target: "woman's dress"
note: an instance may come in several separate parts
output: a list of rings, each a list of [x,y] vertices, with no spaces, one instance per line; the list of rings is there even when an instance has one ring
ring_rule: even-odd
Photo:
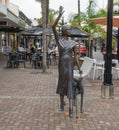
[[[58,84],[56,93],[61,95],[65,95],[69,98],[73,98],[73,70],[74,66],[72,58],[72,48],[77,45],[77,43],[71,40],[67,40],[61,39],[59,41],[59,60],[58,69],[59,73]]]

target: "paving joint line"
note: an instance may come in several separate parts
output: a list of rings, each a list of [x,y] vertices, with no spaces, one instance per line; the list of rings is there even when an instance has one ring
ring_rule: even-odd
[[[56,99],[60,97],[58,96],[0,96],[0,100],[3,99]],[[84,96],[84,100],[87,99],[85,100],[90,99],[101,99],[101,96]],[[115,98],[111,100],[119,100],[119,97],[113,97]],[[80,99],[80,95],[78,95],[78,99]]]

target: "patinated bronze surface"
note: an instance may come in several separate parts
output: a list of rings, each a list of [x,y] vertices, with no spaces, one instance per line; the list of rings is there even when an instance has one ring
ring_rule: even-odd
[[[74,58],[77,62],[78,67],[78,59],[76,55],[75,48],[73,47],[75,47],[77,43],[75,41],[69,40],[69,37],[71,33],[71,27],[68,25],[67,24],[63,25],[61,30],[62,32],[62,36],[59,36],[57,32],[56,27],[60,19],[64,12],[63,8],[61,5],[59,9],[59,14],[54,23],[52,26],[52,27],[56,41],[58,45],[59,55],[59,62],[58,69],[59,73],[58,84],[56,94],[57,92],[60,96],[60,110],[63,111],[64,111],[64,104],[65,106],[64,98],[65,94],[69,99],[69,117],[73,118],[73,101],[74,97],[73,86],[73,67],[74,69],[72,57],[73,52],[74,50]]]
[[[74,69],[73,65],[74,66],[72,58],[72,49],[77,43],[71,40],[66,40],[62,38],[63,39],[59,39],[59,63],[58,68],[59,66],[58,70],[59,68],[59,77],[57,91],[58,94],[65,95],[69,97],[67,98],[73,98],[73,89],[72,91],[73,83],[73,67]]]

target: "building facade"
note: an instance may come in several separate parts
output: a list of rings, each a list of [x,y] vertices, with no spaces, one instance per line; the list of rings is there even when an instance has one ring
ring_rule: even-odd
[[[21,31],[26,29],[31,28],[31,23],[32,23],[30,19],[21,11],[20,11],[18,6],[13,4],[12,2],[11,4],[9,0],[0,0],[0,46],[3,46],[4,43],[13,47],[14,49],[20,42],[20,33]]]

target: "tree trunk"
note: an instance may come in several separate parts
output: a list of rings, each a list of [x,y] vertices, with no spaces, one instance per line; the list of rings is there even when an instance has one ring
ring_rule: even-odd
[[[47,0],[46,3],[46,26],[48,26],[48,22],[49,10],[49,0]]]
[[[47,21],[48,17],[47,19],[48,15],[48,12],[47,14],[48,8],[49,4],[48,6],[47,3],[48,5],[47,0],[43,0],[41,1],[42,15],[42,20],[43,24],[42,22],[43,26],[43,33],[42,37],[43,47],[43,64],[42,68],[43,72],[46,72],[46,36],[45,32],[47,25]]]
[[[78,10],[79,22],[79,26],[80,24],[80,0],[78,0]]]

